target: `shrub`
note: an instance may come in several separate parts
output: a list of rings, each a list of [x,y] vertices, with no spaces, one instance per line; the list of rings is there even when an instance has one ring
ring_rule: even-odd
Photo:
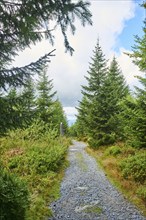
[[[136,149],[130,146],[126,146],[128,145],[124,146],[123,150],[123,154],[127,156],[130,155],[135,155],[136,151]]]
[[[7,136],[0,138],[0,151],[2,156],[1,159],[3,163],[9,172],[3,171],[7,177],[7,181],[3,181],[1,173],[0,171],[0,197],[1,197],[2,192],[5,185],[4,182],[8,185],[9,191],[4,194],[8,194],[4,198],[0,198],[0,206],[5,202],[5,207],[3,204],[3,208],[0,214],[0,220],[23,220],[25,215],[25,207],[27,207],[28,202],[27,193],[27,189],[24,183],[21,179],[26,180],[29,190],[29,201],[30,203],[26,213],[26,220],[36,220],[43,219],[51,214],[48,208],[49,203],[55,198],[56,189],[58,189],[58,180],[61,176],[60,168],[63,169],[63,165],[65,165],[65,158],[67,150],[67,146],[70,144],[69,140],[64,137],[58,137],[55,129],[48,128],[45,124],[36,122],[27,129],[20,129],[13,131],[8,132]],[[2,200],[2,199],[6,198],[10,200],[10,204],[9,204]],[[20,177],[18,180],[14,174]],[[6,210],[10,210],[10,212],[6,214]]]
[[[121,153],[122,152],[120,147],[118,146],[112,146],[108,148],[107,148],[105,152],[106,155],[111,155],[115,156]]]
[[[144,183],[146,180],[146,153],[139,153],[139,154],[132,156],[130,156],[122,161],[120,164],[120,167],[122,171],[123,177],[126,178],[132,177],[136,182]]]
[[[32,173],[43,174],[47,173],[49,171],[57,171],[64,160],[66,153],[67,147],[64,147],[58,144],[58,145],[50,147],[46,146],[35,146],[35,145],[31,148],[26,150],[28,152],[23,155],[17,155],[13,157],[9,158],[9,160],[8,165],[9,169],[13,170],[18,173],[22,175],[27,175]]]
[[[136,193],[137,193],[137,195],[141,198],[142,198],[143,201],[146,202],[146,187],[143,186],[139,188]]]
[[[88,142],[89,146],[91,146],[93,148],[97,149],[101,146],[112,144],[115,142],[115,135],[114,133],[108,134],[101,132],[99,133],[98,133],[93,136],[88,138]]]
[[[27,208],[29,204],[29,200],[28,198],[29,194],[25,183],[22,180],[15,176],[9,173],[1,166],[0,169],[0,207],[1,205],[0,214],[1,220],[21,220],[25,219],[25,213]]]

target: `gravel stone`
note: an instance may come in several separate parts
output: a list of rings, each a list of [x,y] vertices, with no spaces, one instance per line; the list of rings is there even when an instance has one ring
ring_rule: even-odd
[[[86,144],[82,142],[73,141],[73,145],[70,146],[69,151],[68,158],[70,162],[70,166],[66,170],[64,178],[61,185],[61,198],[51,204],[51,208],[53,212],[53,217],[49,218],[49,220],[56,220],[60,219],[65,220],[128,220],[146,220],[146,218],[138,211],[136,207],[128,202],[120,192],[110,183],[105,174],[98,165],[93,157],[87,154],[84,149],[86,146]],[[87,209],[92,208],[92,212]],[[99,208],[100,212],[97,211]]]

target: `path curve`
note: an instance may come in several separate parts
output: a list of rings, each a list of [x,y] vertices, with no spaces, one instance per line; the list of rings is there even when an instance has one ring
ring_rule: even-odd
[[[134,206],[125,200],[122,194],[118,192],[115,188],[109,181],[102,170],[98,166],[94,158],[86,153],[83,149],[87,146],[82,142],[73,141],[73,145],[69,149],[69,157],[70,164],[69,168],[67,168],[64,179],[61,185],[61,198],[51,204],[54,215],[50,220],[56,220],[60,219],[65,220],[125,220],[146,220]]]

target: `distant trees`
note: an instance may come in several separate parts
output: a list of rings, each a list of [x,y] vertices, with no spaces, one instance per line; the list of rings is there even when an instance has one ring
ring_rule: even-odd
[[[59,100],[55,99],[56,92],[53,91],[53,85],[52,80],[48,80],[47,69],[45,68],[40,75],[37,83],[34,83],[30,77],[28,77],[26,86],[23,86],[17,90],[13,86],[8,93],[3,93],[0,99],[0,106],[1,104],[0,112],[3,117],[0,118],[0,134],[4,134],[8,129],[25,128],[32,124],[35,121],[42,121],[52,127],[57,129],[59,135],[59,128],[61,121],[63,124],[67,132],[68,127],[67,120],[64,113],[63,108]]]

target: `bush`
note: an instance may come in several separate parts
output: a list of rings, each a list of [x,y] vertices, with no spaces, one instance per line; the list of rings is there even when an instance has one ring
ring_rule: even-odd
[[[144,183],[146,180],[146,153],[139,153],[139,154],[132,156],[130,156],[122,161],[120,164],[120,167],[122,171],[123,177],[126,178],[132,177],[136,182]]]
[[[137,195],[141,198],[142,198],[143,201],[146,202],[146,187],[143,186],[139,188],[136,193],[137,193]]]
[[[52,171],[57,172],[60,166],[63,162],[66,154],[67,147],[64,147],[58,144],[58,145],[50,147],[46,146],[35,146],[35,144],[32,148],[28,148],[26,153],[22,155],[17,155],[12,157],[8,159],[8,165],[9,169],[13,170],[18,173],[22,175],[28,175],[33,173],[40,174],[44,174],[48,172],[48,171]]]
[[[122,152],[120,147],[118,146],[112,146],[108,148],[107,148],[105,152],[106,155],[111,155],[115,156],[121,153]]]
[[[51,129],[46,125],[37,122],[26,129],[19,129],[15,131],[10,131],[6,137],[0,138],[0,147],[2,155],[1,159],[3,163],[9,172],[14,174],[24,179],[27,183],[29,190],[29,198],[30,204],[28,208],[27,207],[26,218],[28,220],[36,220],[43,219],[51,214],[50,213],[48,206],[51,201],[55,198],[56,190],[58,186],[58,179],[61,178],[61,170],[65,164],[65,158],[67,150],[67,146],[70,144],[69,140],[64,137],[58,137],[56,129]],[[25,199],[25,187],[23,184],[23,182],[11,175],[13,185],[8,187],[15,194],[10,196],[11,200],[10,200],[13,205],[12,209],[15,213],[10,211],[11,217],[7,216],[1,217],[5,214],[1,213],[0,214],[0,220],[11,220],[24,219],[24,214],[22,209],[25,201],[28,202],[27,198]],[[6,204],[5,209],[8,211],[9,204]],[[4,181],[0,180],[1,187]],[[17,203],[16,207],[13,206]],[[6,176],[9,176],[8,172]],[[0,187],[0,193],[2,191]],[[0,201],[0,207],[2,202]],[[54,186],[55,188],[53,192]]]
[[[101,146],[112,144],[115,142],[115,135],[114,133],[108,134],[101,132],[102,133],[98,133],[93,136],[94,137],[89,137],[88,140],[89,147],[90,145],[91,147],[96,149],[100,147]]]
[[[0,207],[1,205],[0,214],[0,219],[3,220],[24,220],[25,218],[26,209],[28,208],[29,202],[29,198],[28,200],[29,194],[25,183],[17,177],[9,173],[1,166],[0,169]]]
[[[136,151],[136,149],[130,146],[126,146],[128,145],[124,146],[123,150],[123,154],[126,156],[133,155],[135,155]]]

